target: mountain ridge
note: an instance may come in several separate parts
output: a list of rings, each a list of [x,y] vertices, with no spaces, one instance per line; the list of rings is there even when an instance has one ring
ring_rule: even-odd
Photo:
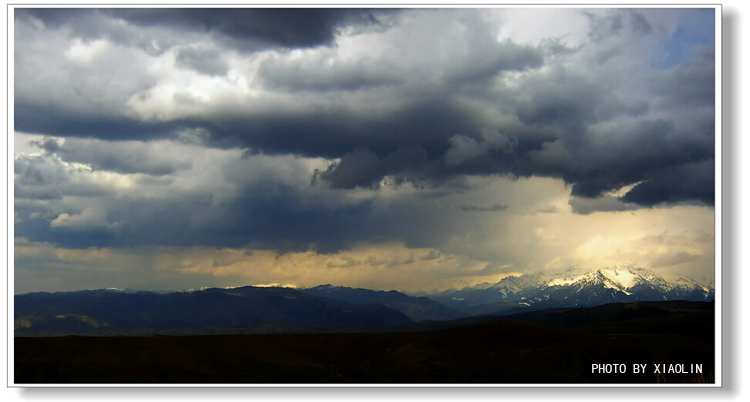
[[[712,301],[714,290],[687,277],[669,281],[644,268],[628,266],[601,269],[583,274],[547,277],[541,274],[509,276],[493,284],[488,283],[426,296],[412,296],[393,290],[387,291],[327,285],[305,288],[252,286],[202,289],[167,293],[113,289],[88,290],[50,293],[38,292],[15,296],[14,324],[16,336],[115,333],[147,334],[242,333],[392,330],[423,321],[448,321],[470,316],[501,315],[558,308],[589,307],[613,303],[674,300]]]
[[[376,303],[399,311],[416,322],[427,320],[447,320],[454,319],[464,316],[464,314],[428,297],[422,296],[410,296],[395,290],[384,291],[361,288],[353,288],[342,286],[334,286],[327,284],[311,288],[299,289],[301,292],[321,297],[327,297],[351,303],[358,304]]]
[[[14,296],[15,336],[52,335],[102,335],[126,333],[140,335],[163,333],[183,334],[194,333],[249,333],[322,331],[396,327],[413,324],[412,320],[400,312],[379,304],[355,304],[307,294],[288,288],[241,287],[228,289],[211,288],[200,291],[160,294],[152,292],[124,293],[113,291],[91,291],[29,294]]]
[[[714,297],[714,289],[701,284],[691,278],[678,278],[674,280],[667,280],[644,268],[635,266],[617,266],[613,268],[603,268],[581,274],[568,275],[564,276],[558,275],[544,277],[540,274],[511,276],[505,278],[491,286],[468,287],[458,290],[443,292],[430,296],[435,300],[471,315],[484,314],[496,314],[524,308],[542,309],[560,307],[592,306],[615,302],[674,300],[711,301]]]

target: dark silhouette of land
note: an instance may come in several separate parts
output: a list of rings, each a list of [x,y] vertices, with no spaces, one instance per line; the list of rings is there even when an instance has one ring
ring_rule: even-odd
[[[411,325],[413,321],[400,312],[380,304],[357,304],[311,295],[287,288],[247,287],[228,289],[214,288],[193,292],[178,292],[163,294],[148,292],[122,293],[105,290],[50,293],[37,293],[14,296],[15,336],[59,336],[64,335],[117,336],[168,334],[181,335],[248,333],[281,333],[361,330],[378,332],[381,328]]]
[[[56,383],[376,383],[503,383],[523,384],[556,383],[714,383],[714,302],[675,302],[620,303],[588,308],[551,310],[507,316],[477,317],[453,321],[423,322],[399,331],[389,328],[389,332],[260,334],[184,336],[98,337],[76,336],[15,338],[15,384]],[[616,364],[626,368],[626,373],[592,372],[592,364]],[[633,373],[634,364],[646,364],[644,372]],[[660,373],[654,373],[656,363],[661,367]]]

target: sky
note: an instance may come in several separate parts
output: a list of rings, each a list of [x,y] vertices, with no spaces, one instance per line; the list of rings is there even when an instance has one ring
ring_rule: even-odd
[[[638,265],[668,278],[689,277],[709,285],[715,271],[715,30],[713,9],[505,8],[345,9],[73,9],[15,8],[13,20],[13,211],[14,293],[112,288],[180,290],[207,286],[282,285],[308,287],[324,284],[426,293],[496,281],[511,274],[565,275],[618,266]]]

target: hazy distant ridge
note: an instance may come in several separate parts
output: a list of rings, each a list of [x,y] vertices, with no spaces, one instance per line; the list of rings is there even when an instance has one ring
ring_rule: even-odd
[[[383,305],[401,312],[416,322],[427,320],[448,320],[458,318],[466,315],[427,297],[414,297],[394,290],[388,291],[381,291],[359,288],[325,285],[321,285],[316,287],[307,289],[300,289],[301,292],[321,297],[326,297],[357,304],[369,304],[374,303]]]

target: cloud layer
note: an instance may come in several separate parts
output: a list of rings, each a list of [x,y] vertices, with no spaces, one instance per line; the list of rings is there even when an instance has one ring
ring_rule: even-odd
[[[486,275],[542,269],[553,261],[571,261],[572,250],[591,240],[591,231],[556,248],[549,228],[577,218],[589,225],[625,214],[678,216],[685,208],[711,215],[715,196],[715,72],[714,9],[160,9],[19,9],[14,9],[15,236],[35,244],[47,244],[64,249],[169,247],[176,248],[209,247],[329,255],[382,244],[441,251],[487,266]],[[701,221],[676,233],[667,221],[642,236],[714,230]],[[532,258],[514,249],[542,240],[549,251]]]

